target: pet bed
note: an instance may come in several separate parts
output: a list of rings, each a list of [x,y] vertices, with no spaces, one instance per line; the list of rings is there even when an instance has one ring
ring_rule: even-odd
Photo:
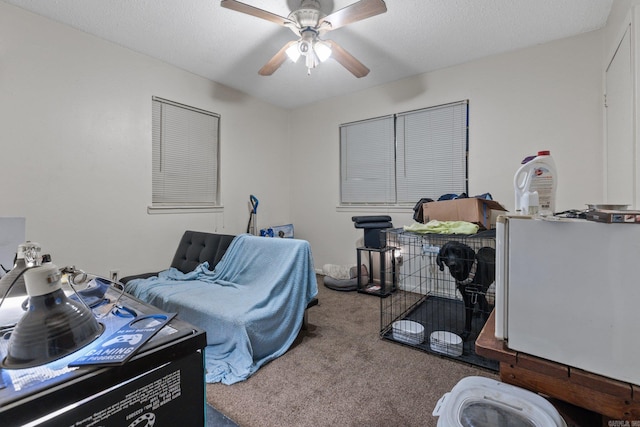
[[[232,384],[246,379],[258,370],[263,364],[284,354],[293,342],[302,324],[306,307],[317,296],[317,283],[309,243],[303,240],[291,239],[270,239],[243,234],[234,238],[226,252],[213,271],[208,270],[208,261],[187,273],[171,268],[147,279],[133,279],[126,284],[126,291],[139,298],[168,312],[177,312],[180,318],[206,331],[207,345],[205,353],[206,381]]]
[[[352,266],[349,271],[349,278],[344,278],[334,277],[327,273],[324,277],[323,282],[326,287],[333,290],[342,291],[356,291],[358,285],[357,270],[358,272],[357,266]],[[368,282],[368,272],[366,266],[363,264],[361,267],[361,279],[364,283]]]

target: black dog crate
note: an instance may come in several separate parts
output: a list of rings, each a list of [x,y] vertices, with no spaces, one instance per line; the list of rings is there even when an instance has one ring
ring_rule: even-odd
[[[495,299],[495,230],[485,231],[472,235],[417,234],[398,229],[386,230],[387,245],[398,248],[395,252],[396,291],[387,298],[381,300],[381,338],[408,345],[424,351],[458,360],[495,371],[499,369],[498,362],[480,356],[475,353],[475,341],[493,308]],[[461,267],[465,271],[455,280],[447,264]],[[470,316],[467,322],[466,300]]]

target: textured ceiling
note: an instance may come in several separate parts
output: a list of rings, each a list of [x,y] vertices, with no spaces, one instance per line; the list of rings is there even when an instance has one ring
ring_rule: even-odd
[[[367,77],[357,79],[334,60],[329,60],[307,74],[302,60],[295,63],[287,62],[270,77],[258,76],[258,71],[285,43],[296,38],[290,30],[270,22],[223,8],[217,0],[1,0],[161,60],[282,107],[292,108],[342,94],[354,92],[411,76],[499,53],[535,45],[601,28],[606,22],[613,0],[386,0],[387,12],[334,30],[325,37],[334,40],[372,70]],[[284,16],[299,5],[299,0],[241,0],[247,4]],[[326,15],[351,4],[356,0],[319,0]]]

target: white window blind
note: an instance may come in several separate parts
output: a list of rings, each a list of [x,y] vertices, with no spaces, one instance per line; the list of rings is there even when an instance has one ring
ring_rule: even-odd
[[[458,194],[467,192],[467,103],[459,103],[410,112],[397,115],[397,154],[396,163],[398,203],[414,203],[425,196],[435,200],[442,195],[450,193]]]
[[[152,202],[154,206],[167,206],[171,207],[182,206],[214,206],[218,205],[219,135],[219,115],[155,97],[153,101],[152,158]]]
[[[394,137],[394,118],[390,116],[346,125],[341,127],[341,199],[343,203],[395,203],[395,192],[394,149],[392,142]]]
[[[437,200],[442,194],[467,192],[468,112],[468,101],[463,101],[359,122],[344,124],[340,126],[341,164],[341,204],[404,205],[412,204],[425,196]]]

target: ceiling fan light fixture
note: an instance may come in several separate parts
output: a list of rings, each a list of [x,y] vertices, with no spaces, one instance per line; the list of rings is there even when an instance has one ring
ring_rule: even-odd
[[[301,54],[298,42],[290,46],[286,49],[286,53],[290,60],[295,63],[300,58]]]
[[[330,57],[332,52],[330,44],[326,42],[321,40],[317,40],[314,45],[314,51],[321,63],[325,61]]]
[[[318,38],[328,32],[365,19],[387,12],[384,0],[358,0],[346,6],[327,15],[320,9],[320,0],[300,0],[300,6],[292,11],[286,18],[277,14],[255,7],[237,0],[221,0],[220,5],[225,8],[260,18],[288,28],[301,38],[297,41],[291,41],[284,46],[258,71],[259,75],[270,76],[285,62],[288,56],[292,61],[296,62],[300,56],[305,56],[305,63],[308,73],[319,64],[331,56],[341,65],[358,78],[368,75],[369,69],[334,41],[323,41]]]

